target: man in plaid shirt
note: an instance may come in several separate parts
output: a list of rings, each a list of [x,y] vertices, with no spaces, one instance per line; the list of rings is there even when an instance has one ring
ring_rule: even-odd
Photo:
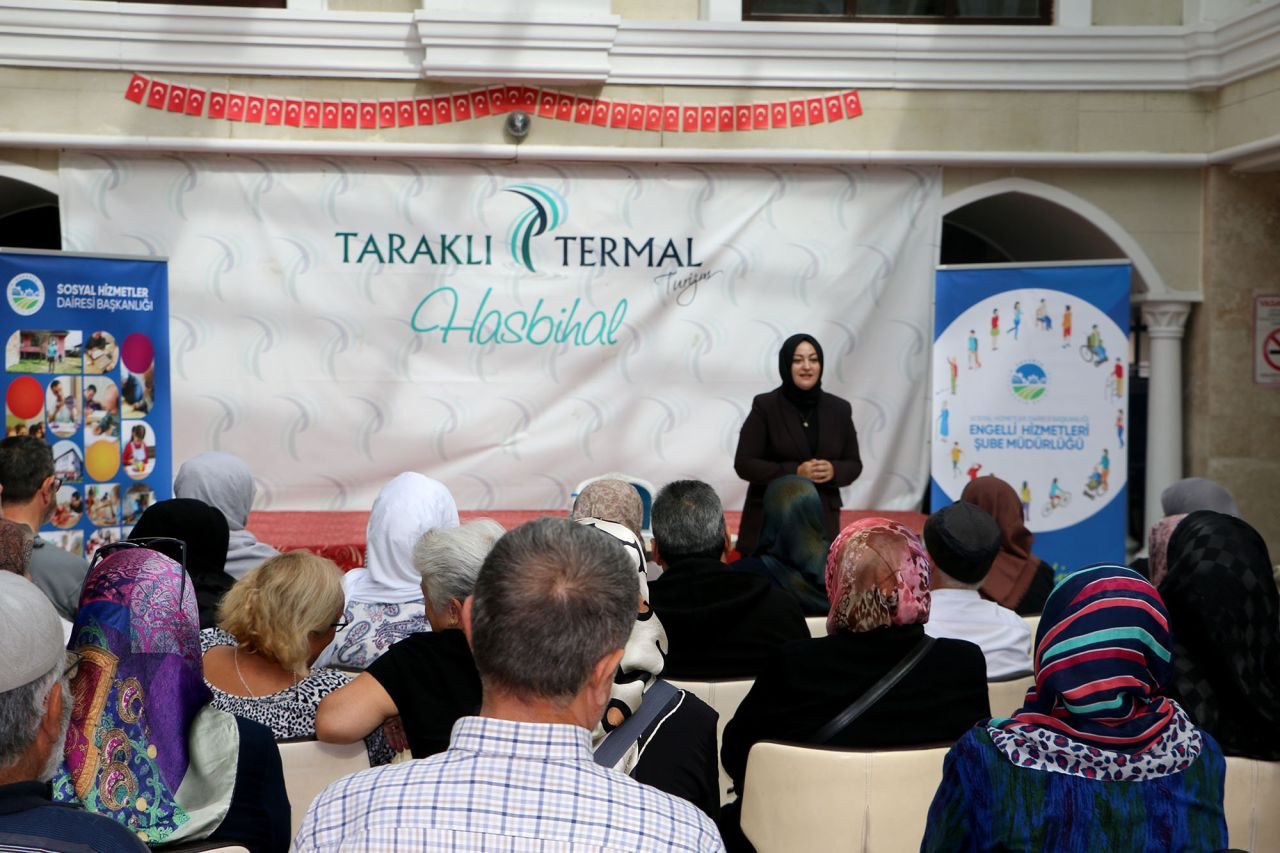
[[[429,758],[357,772],[326,787],[309,809],[294,842],[294,850],[405,850],[506,851],[587,849],[719,851],[724,847],[713,823],[693,805],[593,763],[589,733],[601,716],[634,619],[638,590],[634,569],[617,541],[563,519],[542,518],[515,529],[500,539],[486,560],[462,617],[484,688],[480,716],[462,718],[454,725],[449,750]]]

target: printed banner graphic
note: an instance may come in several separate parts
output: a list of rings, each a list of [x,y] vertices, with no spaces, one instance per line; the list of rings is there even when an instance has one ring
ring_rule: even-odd
[[[934,350],[933,354],[932,509],[938,509],[958,499],[967,481],[990,474],[1009,482],[1021,498],[1026,525],[1036,534],[1034,552],[1060,570],[1072,570],[1096,561],[1123,561],[1126,506],[1128,408],[1127,403],[1130,266],[1121,265],[948,268],[937,271]]]
[[[825,348],[824,387],[850,401],[867,470],[844,495],[852,507],[913,509],[927,486],[925,382],[932,236],[940,200],[937,170],[495,165],[417,161],[170,157],[144,158],[70,152],[61,161],[64,245],[78,249],[127,247],[170,257],[176,462],[207,448],[244,456],[258,477],[260,506],[281,509],[364,509],[384,482],[402,470],[418,470],[447,483],[462,508],[560,508],[581,480],[615,470],[660,483],[684,476],[706,479],[735,510],[746,493],[731,464],[739,432],[753,396],[778,386],[777,353],[784,338],[802,329],[815,335]]]
[[[125,536],[144,510],[154,502],[171,497],[171,437],[169,411],[167,264],[163,260],[83,257],[53,253],[0,252],[0,282],[5,283],[6,307],[4,314],[6,435],[39,435],[53,447],[54,476],[60,480],[54,513],[38,535],[74,553],[90,557],[97,547]]]

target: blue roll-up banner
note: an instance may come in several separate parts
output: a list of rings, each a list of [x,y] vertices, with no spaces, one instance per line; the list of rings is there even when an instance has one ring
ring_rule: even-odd
[[[38,535],[69,551],[89,557],[97,547],[125,536],[148,505],[172,496],[167,265],[165,260],[0,250],[0,282],[5,284],[6,308],[4,312],[6,435],[38,435],[53,447],[55,476],[61,480],[52,517]]]
[[[1056,265],[947,267],[937,270],[933,362],[931,466],[933,511],[958,499],[967,481],[992,474],[1008,482],[1019,495],[1027,527],[1035,534],[1034,553],[1054,566],[1056,576],[1096,561],[1121,562],[1125,559],[1130,265],[1117,263]]]

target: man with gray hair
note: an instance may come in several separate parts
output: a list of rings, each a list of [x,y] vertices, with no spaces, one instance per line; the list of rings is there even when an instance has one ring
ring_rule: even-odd
[[[0,572],[0,685],[0,850],[44,850],[145,851],[149,848],[122,825],[110,819],[52,801],[49,782],[59,766],[73,702],[69,683],[80,657],[64,650],[63,635],[56,612],[40,590],[16,573]]]
[[[449,750],[432,758],[371,769],[342,778],[325,789],[310,807],[294,842],[295,851],[341,850],[506,849],[723,850],[715,825],[693,805],[593,763],[589,734],[601,717],[635,617],[638,588],[633,565],[617,541],[563,519],[542,518],[505,534],[488,554],[461,615],[484,689],[480,716],[463,717],[454,726]]]
[[[650,604],[666,629],[670,647],[664,674],[670,678],[701,679],[754,678],[774,648],[789,641],[810,638],[802,611],[795,598],[760,575],[730,568],[723,561],[731,549],[721,502],[712,487],[699,480],[680,480],[663,487],[655,498],[651,515],[654,560],[664,567],[663,575],[650,583]]]

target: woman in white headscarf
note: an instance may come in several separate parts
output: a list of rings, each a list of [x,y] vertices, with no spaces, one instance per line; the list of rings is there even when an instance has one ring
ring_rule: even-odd
[[[174,483],[175,497],[199,500],[221,511],[227,520],[230,535],[224,572],[237,580],[266,560],[277,555],[278,551],[269,545],[259,542],[246,526],[255,495],[255,488],[250,470],[245,462],[232,454],[220,452],[203,452],[181,464]]]
[[[444,485],[421,474],[407,471],[396,476],[380,492],[374,502],[367,527],[365,567],[351,570],[344,577],[345,606],[341,622],[345,624],[321,659],[327,665],[363,670],[396,642],[414,633],[429,631],[421,588],[422,579],[413,562],[412,549],[422,535],[432,529],[458,527],[459,519],[454,499]]]

